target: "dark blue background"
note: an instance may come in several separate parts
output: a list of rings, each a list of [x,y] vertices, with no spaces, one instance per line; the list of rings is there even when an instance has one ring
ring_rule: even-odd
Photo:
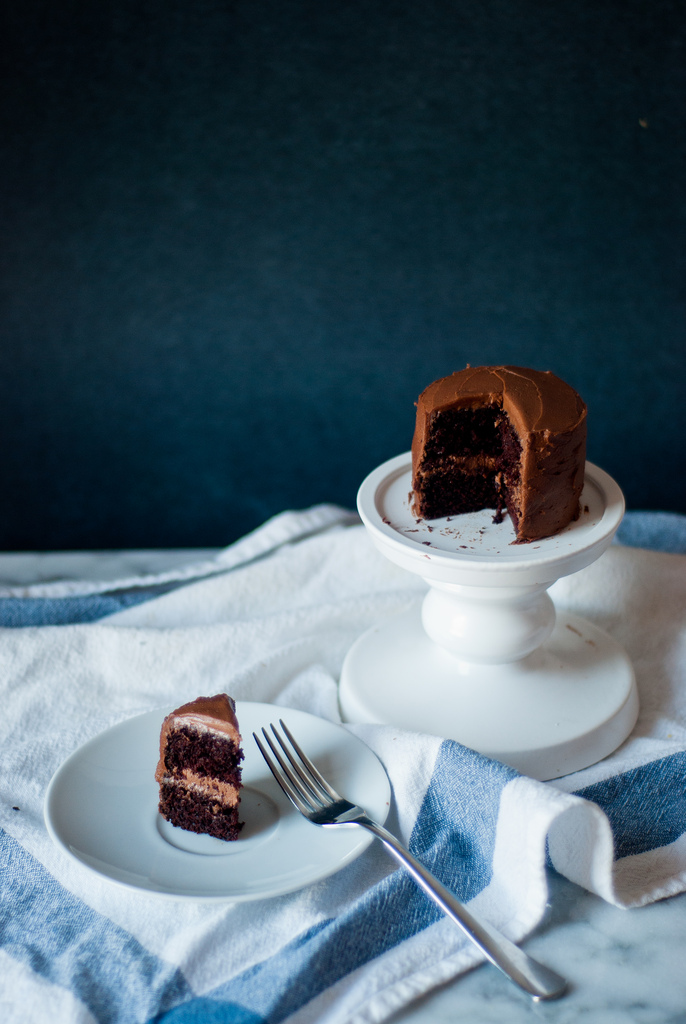
[[[683,446],[685,83],[685,5],[669,0],[539,0],[332,2],[100,0],[25,0],[2,7],[3,72],[0,171],[2,289],[0,396],[0,549],[222,545],[284,508],[331,500],[352,507],[359,482],[378,462],[410,448],[416,395],[431,380],[466,364],[511,362],[553,370],[578,388],[589,405],[589,457],[618,478],[631,508],[686,510]]]

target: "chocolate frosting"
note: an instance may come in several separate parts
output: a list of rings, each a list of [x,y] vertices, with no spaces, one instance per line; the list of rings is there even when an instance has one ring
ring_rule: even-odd
[[[517,530],[518,540],[531,540],[557,532],[577,516],[585,469],[586,405],[574,389],[554,374],[516,366],[489,366],[464,369],[434,382],[423,391],[417,402],[416,426],[412,446],[413,488],[420,487],[424,449],[435,414],[450,409],[465,409],[496,405],[505,412],[521,443],[521,486],[518,502],[520,509]]]
[[[190,719],[206,725],[216,731],[223,732],[240,740],[238,724],[235,712],[235,701],[224,692],[211,697],[202,696],[181,706],[169,714],[168,719]]]
[[[514,366],[467,368],[433,382],[421,394],[417,403],[417,427],[412,449],[422,447],[432,414],[450,408],[465,408],[494,404],[501,405],[520,437],[532,432],[558,433],[577,429],[586,418],[586,405],[574,389],[550,371],[540,371]]]

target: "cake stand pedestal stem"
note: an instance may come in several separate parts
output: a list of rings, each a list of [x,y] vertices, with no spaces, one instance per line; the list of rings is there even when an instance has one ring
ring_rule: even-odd
[[[423,626],[429,638],[462,662],[480,664],[503,664],[521,660],[542,645],[552,635],[556,618],[555,607],[547,592],[548,584],[501,588],[468,586],[457,584],[435,583],[430,582],[430,589],[423,601],[421,617]]]

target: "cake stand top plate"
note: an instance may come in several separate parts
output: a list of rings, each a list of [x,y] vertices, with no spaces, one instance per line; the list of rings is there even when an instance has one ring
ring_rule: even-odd
[[[411,454],[407,452],[381,464],[364,480],[358,493],[358,511],[375,544],[391,561],[431,582],[473,586],[525,586],[551,583],[592,563],[609,545],[624,515],[625,505],[622,492],[611,476],[587,461],[579,518],[554,536],[523,544],[516,543],[513,526],[507,514],[499,525],[493,522],[493,509],[429,521],[416,518],[411,509]]]

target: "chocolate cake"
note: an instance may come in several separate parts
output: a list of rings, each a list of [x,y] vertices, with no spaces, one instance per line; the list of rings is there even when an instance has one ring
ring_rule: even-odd
[[[586,406],[575,390],[554,374],[514,366],[470,367],[429,384],[418,399],[415,431],[412,446],[413,510],[418,517],[430,519],[493,508],[498,523],[507,509],[519,543],[554,535],[579,516],[579,500],[584,482],[586,435]]]
[[[199,697],[170,713],[163,721],[160,737],[160,757],[155,776],[160,788],[159,811],[171,823],[189,831],[208,834],[224,840],[235,840],[244,824],[238,820],[241,783],[242,742],[233,699],[222,693],[212,697]]]

